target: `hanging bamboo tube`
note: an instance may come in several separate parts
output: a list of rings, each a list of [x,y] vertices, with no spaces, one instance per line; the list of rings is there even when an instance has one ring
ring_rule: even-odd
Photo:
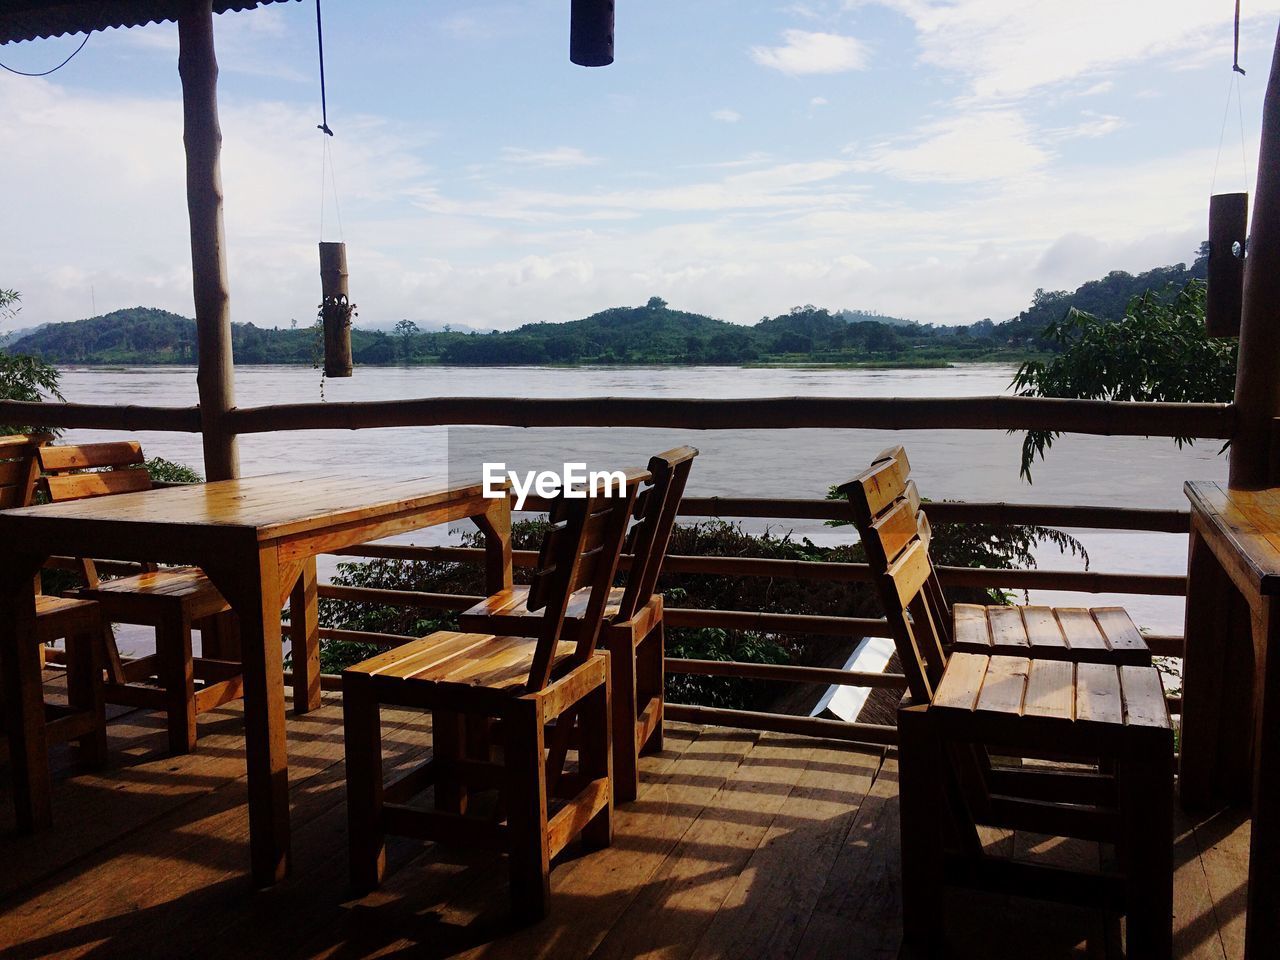
[[[324,351],[324,369],[326,377],[351,377],[353,372],[351,337],[351,324],[352,308],[349,298],[345,243],[333,242],[321,242],[319,246],[322,293],[322,316]]]
[[[1226,338],[1239,336],[1243,294],[1247,229],[1248,194],[1231,193],[1211,196],[1209,212],[1209,255],[1207,269],[1206,331],[1208,336]]]
[[[614,0],[572,0],[571,18],[570,58],[573,63],[586,67],[606,66],[614,62],[614,40],[615,6]]]

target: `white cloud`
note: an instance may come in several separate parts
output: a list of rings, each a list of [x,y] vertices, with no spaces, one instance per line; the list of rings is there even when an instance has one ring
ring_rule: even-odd
[[[867,63],[867,50],[864,44],[856,38],[838,34],[788,29],[783,34],[784,45],[775,47],[755,46],[749,51],[756,63],[792,75],[838,73],[866,69]]]
[[[1044,168],[1050,157],[1038,144],[1035,132],[1019,112],[1007,109],[988,109],[972,111],[925,125],[910,137],[874,146],[864,153],[852,147],[849,152],[857,158],[860,169],[884,174],[900,180],[959,183],[998,180],[1026,175]]]
[[[828,105],[829,102],[827,98],[820,96],[815,96],[810,99],[809,104],[811,108],[815,108]]]
[[[981,98],[1020,97],[1047,86],[1077,81],[1093,88],[1106,79],[1102,75],[1128,65],[1172,57],[1183,62],[1189,57],[1215,56],[1230,49],[1229,10],[1225,5],[1196,0],[1077,0],[1054,2],[1028,2],[1024,0],[974,0],[962,4],[951,0],[850,0],[852,6],[875,5],[893,8],[915,22],[924,62],[967,76],[972,94]],[[1246,19],[1270,18],[1280,11],[1280,0],[1256,0],[1243,8]]]
[[[711,114],[711,118],[719,122],[728,123],[737,123],[742,119],[742,115],[738,111],[728,108],[715,110]]]
[[[510,162],[523,165],[547,168],[567,168],[589,166],[599,163],[599,158],[588,155],[579,147],[561,146],[547,150],[535,150],[513,147],[503,147],[503,157]]]

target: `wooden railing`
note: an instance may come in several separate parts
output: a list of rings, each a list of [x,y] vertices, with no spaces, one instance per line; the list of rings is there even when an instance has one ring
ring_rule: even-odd
[[[1008,397],[950,398],[787,398],[722,400],[606,398],[563,399],[441,398],[375,402],[291,404],[232,410],[223,420],[237,433],[472,424],[529,427],[654,427],[678,429],[925,429],[1044,430],[1101,435],[1230,438],[1236,429],[1236,411],[1231,404],[1165,404]],[[927,508],[934,524],[981,523],[1186,533],[1189,522],[1187,511],[1042,504],[931,502]],[[1179,596],[1185,592],[1185,577],[1111,572],[943,567],[938,573],[946,586]],[[199,407],[168,408],[0,401],[0,421],[51,427],[190,432],[200,431]],[[666,614],[672,628],[715,628],[848,638],[889,635],[883,619],[671,607]],[[666,561],[665,572],[742,577],[792,578],[843,583],[867,582],[871,575],[864,564],[754,558],[673,555]],[[894,741],[893,727],[767,713],[671,704],[670,717],[882,744]],[[762,664],[667,658],[669,673],[901,689],[903,676],[798,665]],[[843,505],[828,500],[686,497],[681,516],[825,521],[844,518]],[[321,598],[440,610],[463,610],[481,597],[327,585],[320,587]],[[478,562],[484,553],[479,549],[372,544],[341,552],[349,557]],[[393,646],[406,637],[326,628],[321,637]],[[1150,636],[1147,641],[1157,655],[1181,657],[1181,636]],[[514,551],[514,564],[532,564],[533,551]],[[532,497],[526,508],[537,511],[546,505]]]

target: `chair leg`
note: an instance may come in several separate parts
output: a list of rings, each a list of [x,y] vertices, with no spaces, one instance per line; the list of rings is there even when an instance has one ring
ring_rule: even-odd
[[[466,814],[468,798],[467,789],[456,776],[456,764],[465,757],[467,742],[467,718],[460,713],[444,710],[432,710],[432,733],[433,755],[438,773],[434,786],[435,808],[439,811],[456,814]]]
[[[157,627],[156,634],[159,679],[165,691],[170,752],[176,754],[189,753],[195,749],[197,736],[191,625],[189,621],[177,611],[164,618],[162,625]]]
[[[1122,833],[1126,841],[1123,859],[1127,891],[1127,956],[1136,960],[1165,960],[1172,956],[1173,942],[1173,762],[1171,737],[1157,749],[1152,738],[1143,738],[1145,744],[1131,743],[1119,761],[1119,781]]]
[[[636,741],[637,715],[637,647],[632,637],[618,640],[609,652],[612,708],[612,726],[617,735],[613,741],[613,769],[615,798],[620,804],[636,800],[638,792],[638,773],[637,758],[639,747]]]
[[[610,793],[607,803],[582,830],[582,842],[590,848],[602,849],[612,844],[612,815],[616,785],[614,763],[616,743],[631,733],[631,743],[634,743],[634,719],[625,727],[610,729],[615,717],[611,699],[609,671],[605,671],[605,684],[598,687],[584,698],[580,708],[580,729],[579,764],[585,780],[606,779],[610,785]],[[632,758],[634,771],[634,750],[624,752]],[[615,729],[621,734],[615,739],[612,733]]]
[[[637,659],[639,672],[643,680],[641,702],[647,702],[652,698],[657,697],[657,714],[652,731],[647,741],[640,746],[640,753],[659,752],[664,749],[665,669],[665,625],[660,619],[652,632],[643,640]]]
[[[534,923],[546,916],[550,898],[550,867],[546,781],[544,757],[544,727],[541,704],[536,698],[521,698],[514,701],[503,717],[510,887],[513,912],[518,922]]]
[[[945,757],[925,707],[906,707],[898,710],[900,834],[902,886],[903,943],[908,955],[939,956],[944,954],[943,876],[944,839],[942,825],[946,800],[944,783]]]
[[[344,679],[343,694],[344,740],[349,838],[349,864],[351,885],[358,894],[365,894],[380,885],[385,871],[385,837],[382,826],[383,782],[382,740],[379,704],[365,684]]]
[[[93,731],[77,740],[82,761],[90,766],[101,766],[107,761],[107,746],[101,644],[98,636],[91,632],[72,635],[66,637],[68,702],[73,709],[89,713],[94,717]]]

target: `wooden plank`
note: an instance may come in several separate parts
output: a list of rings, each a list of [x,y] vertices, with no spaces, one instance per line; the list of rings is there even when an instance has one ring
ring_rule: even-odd
[[[1147,650],[1147,645],[1138,629],[1125,609],[1120,607],[1101,607],[1090,610],[1100,631],[1104,636],[1106,644],[1111,650],[1142,651]]]
[[[1115,665],[1094,663],[1079,663],[1077,669],[1076,720],[1111,725],[1123,723],[1124,708],[1118,669]]]
[[[1033,649],[1033,655],[1036,648],[1050,648],[1061,649],[1068,645],[1053,609],[1046,606],[1029,605],[1021,608],[1028,643]]]
[[[984,609],[990,625],[992,643],[998,652],[1013,655],[1013,650],[1025,650],[1029,644],[1027,633],[1023,622],[1021,610],[1015,606],[989,606]]]
[[[969,711],[975,708],[978,696],[983,687],[983,681],[991,661],[989,657],[966,653],[954,653],[948,661],[946,669],[932,700],[932,707]]]
[[[963,644],[969,647],[990,647],[991,642],[990,630],[984,606],[972,604],[954,604],[953,609],[953,639],[956,644]]]
[[[1023,715],[1073,720],[1076,695],[1074,679],[1074,665],[1068,661],[1040,660],[1032,659],[1023,711]]]
[[[1107,650],[1107,645],[1103,635],[1089,610],[1084,608],[1072,608],[1062,607],[1055,610],[1069,649]]]
[[[891,579],[902,609],[905,610],[917,595],[932,573],[928,554],[921,542],[915,541],[888,569],[886,576]]]
[[[975,708],[979,712],[1018,716],[1021,712],[1030,666],[1028,658],[996,656],[991,658]]]
[[[51,444],[39,448],[38,456],[41,467],[48,472],[58,472],[91,468],[109,468],[141,465],[145,460],[140,443],[136,441],[114,441],[112,442],[75,445],[65,444]]]
[[[1153,667],[1126,665],[1119,667],[1122,693],[1125,709],[1126,725],[1167,729],[1171,728],[1163,686],[1159,672]]]
[[[46,477],[43,481],[46,485],[51,499],[56,503],[148,490],[152,488],[149,474],[142,470],[120,470],[107,472],[85,473]]]
[[[616,960],[660,953],[668,957],[687,957],[712,921],[716,909],[731,892],[803,772],[804,763],[794,763],[794,745],[784,735],[764,734],[691,826],[669,856],[591,955],[597,960]]]
[[[870,789],[881,762],[881,752],[816,743],[807,750],[793,744],[791,762],[805,762],[804,771],[786,799],[762,841],[691,954],[697,960],[725,957],[786,957],[794,954],[825,886],[828,875],[857,816],[863,798]]]
[[[868,540],[875,543],[878,549],[878,558],[887,563],[892,563],[919,533],[919,527],[914,510],[907,499],[898,499],[889,510],[873,522],[868,532]],[[869,560],[874,554],[868,553]]]

